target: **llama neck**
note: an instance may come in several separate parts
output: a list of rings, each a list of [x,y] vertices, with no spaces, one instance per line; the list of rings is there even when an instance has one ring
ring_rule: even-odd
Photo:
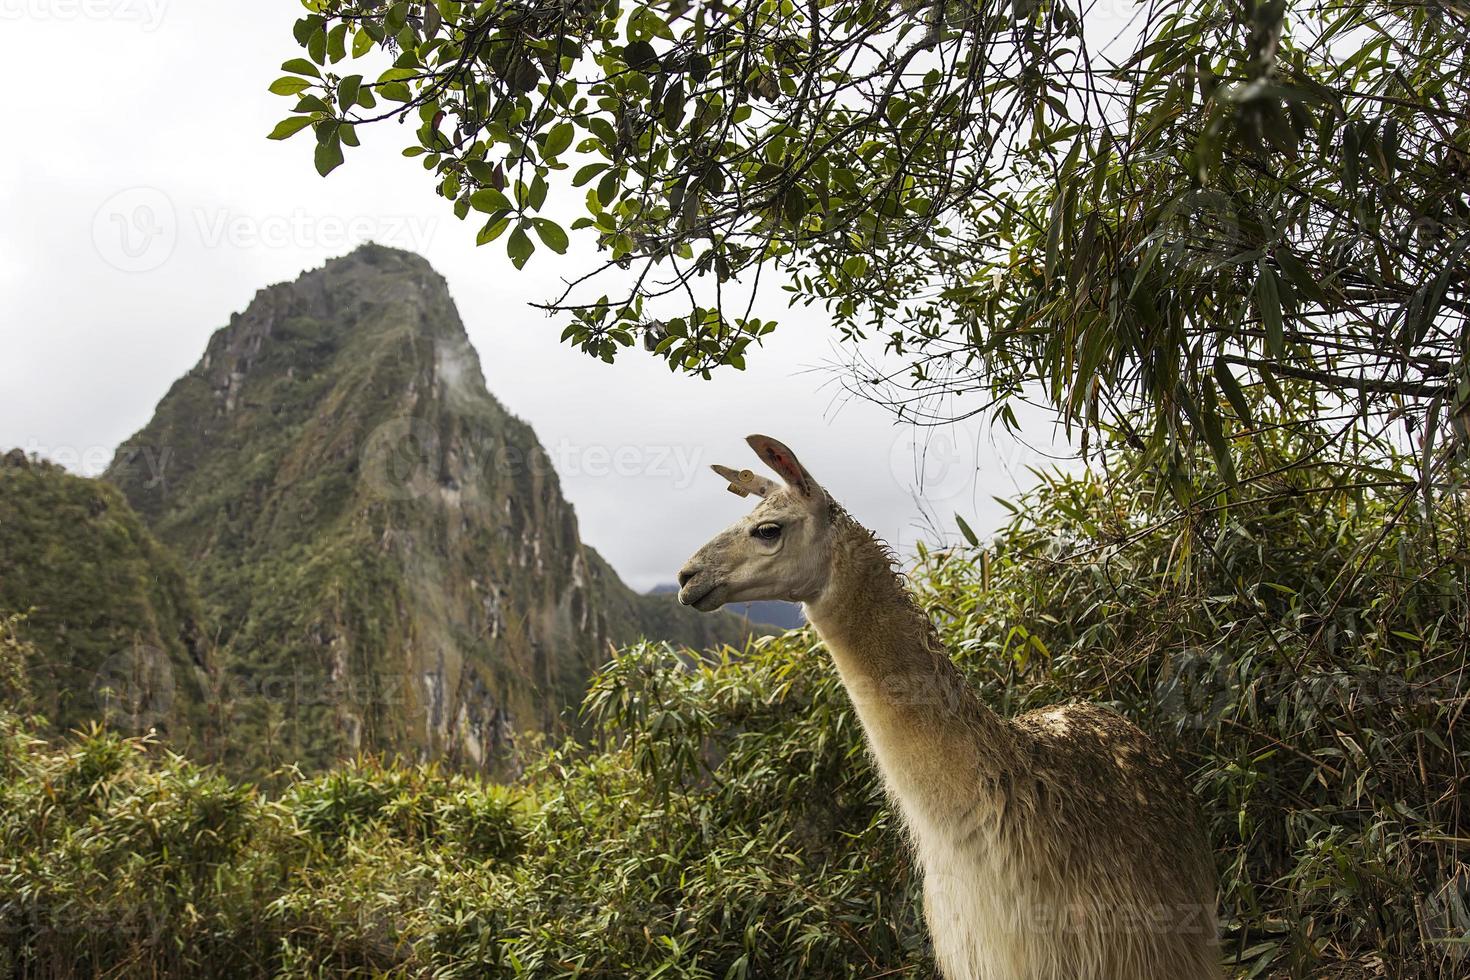
[[[828,648],[859,717],[890,793],[898,799],[912,827],[955,826],[1003,788],[1018,767],[1015,745],[1005,723],[977,699],[951,660],[927,614],[919,607],[892,565],[891,553],[865,529],[842,514],[838,520],[839,540],[829,585],[819,598],[805,605],[807,616]]]

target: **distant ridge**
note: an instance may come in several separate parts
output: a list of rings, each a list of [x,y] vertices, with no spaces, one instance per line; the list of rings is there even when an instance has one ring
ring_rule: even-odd
[[[67,473],[63,468],[13,450],[0,457],[0,615],[25,614],[20,633],[38,655],[24,663],[34,709],[46,718],[53,736],[101,720],[132,735],[154,731],[178,749],[207,755],[215,733],[211,707],[216,679],[216,660],[200,604],[180,562],[154,537],[115,487]]]

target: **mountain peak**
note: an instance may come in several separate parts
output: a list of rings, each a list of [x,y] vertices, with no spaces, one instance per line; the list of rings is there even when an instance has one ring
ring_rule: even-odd
[[[554,729],[612,644],[645,635],[699,646],[744,635],[734,617],[703,617],[678,607],[672,598],[635,596],[579,537],[577,519],[535,434],[494,400],[444,280],[418,255],[371,244],[287,283],[267,288],[211,338],[201,362],[173,386],[147,427],[120,449],[108,473],[157,535],[200,572],[199,591],[220,634],[226,668],[239,674],[246,694],[234,700],[235,745],[273,746],[269,761],[322,764],[359,750],[443,757],[492,770],[503,763],[515,728]],[[310,699],[266,697],[260,685],[312,686]]]
[[[367,269],[378,278],[401,276],[411,278],[423,277],[434,282],[447,291],[447,283],[427,259],[417,253],[369,241],[350,252],[330,259],[319,269],[303,272],[303,278],[315,272],[327,271],[340,275],[349,273],[355,269]]]
[[[218,409],[228,413],[240,407],[247,377],[258,379],[257,388],[279,374],[290,380],[317,372],[328,362],[371,359],[386,346],[420,344],[427,350],[443,347],[455,378],[469,376],[484,388],[479,363],[443,278],[418,254],[369,243],[295,279],[259,290],[248,307],[212,336],[194,372],[206,380],[214,393]]]

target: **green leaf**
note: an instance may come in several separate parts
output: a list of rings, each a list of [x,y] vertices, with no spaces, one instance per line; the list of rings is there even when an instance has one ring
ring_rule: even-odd
[[[1224,359],[1217,357],[1214,367],[1215,374],[1220,386],[1221,390],[1241,421],[1249,425],[1253,425],[1252,416],[1249,403],[1243,390]]]
[[[310,116],[295,116],[285,119],[278,123],[268,136],[268,139],[277,140],[285,140],[310,125],[313,120]]]
[[[960,514],[956,513],[954,516],[957,524],[966,541],[973,547],[978,547],[979,543],[979,539],[973,530]]]
[[[1283,317],[1279,286],[1274,272],[1263,263],[1258,266],[1259,270],[1256,292],[1256,299],[1267,341],[1267,347],[1272,356],[1279,359],[1285,356],[1286,351],[1285,346]]]
[[[297,20],[293,25],[293,35],[298,43],[303,46],[307,45],[316,31],[324,25],[324,18],[319,14],[311,14]]]
[[[542,158],[554,158],[566,150],[571,144],[575,134],[575,126],[569,121],[564,121],[555,126],[548,135],[542,150]]]
[[[297,74],[320,78],[320,70],[309,60],[302,58],[293,58],[282,64],[281,69]]]
[[[351,52],[354,59],[363,57],[370,50],[374,43],[372,36],[365,30],[359,30],[354,37]]]
[[[625,47],[623,53],[623,60],[629,67],[646,73],[656,71],[659,67],[658,56],[651,44],[642,40],[632,42]]]
[[[326,60],[327,36],[325,30],[319,27],[306,42],[308,56],[317,64],[325,64]]]
[[[511,215],[507,212],[498,217],[492,216],[481,229],[477,236],[476,242],[477,246],[485,245],[497,239],[511,225]]]
[[[1221,421],[1218,404],[1213,385],[1207,376],[1202,385],[1202,403],[1198,406],[1200,427],[1206,442],[1215,458],[1223,476],[1228,483],[1235,483],[1233,461]]]
[[[410,88],[403,82],[394,81],[379,84],[376,89],[384,98],[392,101],[405,103],[411,101],[413,97]]]
[[[497,211],[508,211],[512,209],[512,205],[507,196],[492,187],[483,187],[473,193],[470,199],[471,205],[475,210],[485,213],[493,213]]]
[[[541,242],[558,254],[564,254],[567,250],[569,243],[567,233],[555,222],[545,218],[538,217],[531,220]]]
[[[335,26],[328,36],[327,49],[329,58],[334,64],[344,59],[346,55],[346,48],[345,41],[350,25],[344,21]]]
[[[588,164],[578,169],[572,180],[572,186],[576,187],[581,186],[589,181],[599,173],[608,168],[609,164],[599,162]]]
[[[299,113],[330,113],[330,107],[318,96],[314,94],[305,94],[298,102],[292,111]]]
[[[357,103],[357,98],[363,78],[361,75],[351,75],[342,79],[338,88],[338,104],[340,109],[345,112]]]
[[[604,155],[616,149],[619,141],[617,134],[612,125],[608,120],[600,116],[590,116],[585,123],[586,127],[603,145],[607,149]]]
[[[311,87],[312,83],[304,78],[293,76],[283,76],[272,83],[269,88],[270,93],[282,96],[288,96],[297,95]]]
[[[609,171],[599,182],[596,191],[597,199],[601,205],[605,207],[610,204],[615,196],[620,183],[619,172],[615,169]]]
[[[792,226],[799,226],[809,209],[809,202],[806,196],[799,187],[793,185],[787,190],[783,202],[784,213],[787,220]]]
[[[507,252],[517,270],[522,269],[534,251],[536,247],[524,230],[524,223],[517,225],[508,239]]]
[[[405,26],[410,6],[407,0],[401,0],[389,8],[384,24],[388,32],[395,33]]]
[[[1307,268],[1293,253],[1290,248],[1283,245],[1275,251],[1274,256],[1287,280],[1308,297],[1319,304],[1326,304],[1329,300],[1318,283]]]
[[[683,79],[676,79],[669,86],[664,98],[662,108],[662,115],[665,126],[670,130],[676,130],[682,121],[685,110],[685,91]]]
[[[319,143],[315,152],[315,165],[319,174],[326,176],[342,164],[344,160],[340,137],[335,133]]]

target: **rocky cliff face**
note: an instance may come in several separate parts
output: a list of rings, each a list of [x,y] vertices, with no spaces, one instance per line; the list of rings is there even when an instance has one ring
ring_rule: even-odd
[[[135,735],[154,730],[177,748],[208,757],[216,735],[211,710],[216,669],[200,605],[176,559],[154,538],[115,487],[68,474],[56,465],[32,460],[16,449],[0,458],[0,617],[23,613],[20,634],[35,650],[24,667],[37,710],[46,718],[53,735],[100,720]]]
[[[199,364],[173,386],[148,426],[121,448],[107,474],[162,540],[177,550],[195,574],[210,620],[219,625],[230,741],[246,763],[298,762],[312,767],[360,750],[443,758],[482,769],[502,768],[515,730],[553,730],[611,644],[644,635],[699,646],[741,638],[738,620],[689,614],[664,597],[636,597],[580,539],[576,517],[535,434],[493,400],[443,280],[418,256],[371,245],[289,283],[262,290],[246,310],[213,335]]]

